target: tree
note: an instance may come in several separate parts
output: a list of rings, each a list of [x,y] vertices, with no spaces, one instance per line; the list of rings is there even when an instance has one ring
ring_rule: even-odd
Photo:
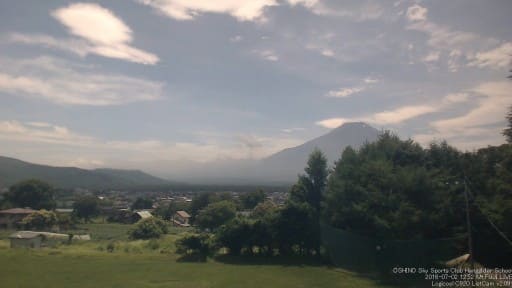
[[[251,214],[253,218],[258,219],[264,218],[266,216],[277,211],[277,205],[271,201],[265,201],[260,203],[253,209],[252,214]]]
[[[298,245],[305,250],[300,253],[308,253],[314,250],[316,255],[320,255],[320,233],[319,229],[320,221],[320,210],[324,192],[326,186],[328,173],[327,166],[327,160],[323,153],[316,148],[310,155],[305,169],[306,175],[299,175],[298,181],[292,188],[290,192],[290,199],[286,206],[281,212],[281,223],[286,223],[281,226],[287,233],[281,235],[280,240],[282,244],[293,245]],[[281,247],[286,253],[290,253],[288,246]],[[300,225],[301,229],[296,229],[294,225]],[[299,230],[293,233],[293,229]],[[293,225],[290,227],[285,227],[288,225]],[[292,233],[295,235],[288,235]]]
[[[176,212],[181,210],[186,211],[188,211],[191,205],[187,202],[175,202],[173,201],[166,205],[161,205],[159,206],[155,209],[153,214],[158,216],[163,219],[167,220],[171,218],[175,213]]]
[[[53,187],[49,184],[45,182],[34,179],[26,180],[13,185],[5,195],[4,197],[7,202],[14,206],[19,207],[29,207],[36,210],[43,209],[54,209],[56,205],[55,198],[54,200],[55,191]]]
[[[132,210],[151,209],[152,208],[153,202],[152,200],[148,198],[138,197],[134,202],[131,207]]]
[[[74,215],[78,218],[84,219],[85,222],[89,222],[91,218],[99,214],[99,202],[97,197],[91,195],[87,195],[79,198],[73,203],[73,211]]]
[[[242,248],[243,248],[250,253],[248,254],[252,254],[252,246],[253,246],[251,241],[254,235],[251,224],[247,219],[240,218],[236,218],[221,226],[216,233],[217,241],[220,247],[224,247],[229,249],[229,254],[236,255],[240,255],[242,252]]]
[[[129,231],[129,235],[131,239],[144,239],[159,238],[161,235],[169,233],[168,232],[167,224],[162,220],[156,217],[153,217],[141,220],[137,223],[135,228]]]
[[[229,201],[224,200],[210,204],[207,207],[200,211],[196,219],[197,226],[203,229],[207,229],[214,230],[235,217],[236,215],[236,208],[234,203]]]
[[[506,117],[506,118],[508,122],[508,126],[505,130],[504,128],[503,134],[506,138],[506,141],[510,144],[512,144],[512,106],[510,106],[509,111]]]
[[[265,200],[266,196],[264,192],[261,189],[256,191],[244,193],[240,197],[241,202],[244,209],[252,209],[257,205]]]
[[[190,205],[190,209],[191,221],[194,222],[200,210],[204,209],[207,206],[211,203],[218,201],[215,193],[211,192],[205,192],[203,193],[199,193],[192,198],[192,201]]]
[[[43,209],[30,214],[21,220],[22,225],[27,229],[33,229],[42,230],[51,228],[59,222],[57,216],[54,212]]]
[[[305,201],[317,211],[319,211],[323,193],[325,188],[328,174],[327,167],[327,160],[323,153],[316,148],[310,155],[305,169],[306,175],[300,175],[297,184],[293,187],[291,192],[292,200],[300,202]]]
[[[204,261],[215,252],[216,249],[213,235],[205,233],[199,234],[186,234],[180,238],[176,240],[176,253],[183,255],[195,255],[199,256],[199,260]]]

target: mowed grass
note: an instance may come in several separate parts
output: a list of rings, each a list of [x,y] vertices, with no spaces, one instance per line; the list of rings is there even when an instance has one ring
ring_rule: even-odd
[[[174,253],[174,242],[179,236],[179,230],[171,230],[172,234],[155,241],[128,241],[120,232],[130,230],[131,225],[108,224],[89,224],[85,227],[96,240],[68,245],[62,245],[56,248],[45,248],[36,250],[26,249],[10,249],[8,239],[0,240],[0,287],[132,287],[231,287],[256,288],[289,287],[297,288],[328,287],[385,287],[372,280],[347,271],[314,264],[302,264],[292,261],[278,261],[274,258],[261,258],[254,261],[250,258],[236,258],[229,261],[220,261],[210,260],[205,263],[180,261],[179,256]],[[106,245],[114,241],[115,245],[114,253],[106,252]]]

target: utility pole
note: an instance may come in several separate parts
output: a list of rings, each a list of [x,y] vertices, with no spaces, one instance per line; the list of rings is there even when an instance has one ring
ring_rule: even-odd
[[[470,210],[468,193],[468,189],[466,179],[464,176],[464,191],[466,207],[466,219],[468,238],[468,245],[470,257],[471,269],[474,270],[474,254],[473,247],[472,234],[470,216]]]

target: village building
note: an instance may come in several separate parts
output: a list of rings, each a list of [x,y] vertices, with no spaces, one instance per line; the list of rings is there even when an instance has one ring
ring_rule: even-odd
[[[14,228],[20,225],[21,220],[30,214],[31,214],[38,211],[34,210],[33,210],[29,208],[11,208],[13,209],[1,210],[0,213],[0,227],[3,228]]]
[[[183,227],[190,227],[189,220],[191,216],[185,211],[180,210],[175,213],[171,219],[174,226]]]
[[[138,222],[138,221],[146,219],[153,217],[153,216],[149,211],[145,211],[146,210],[142,211],[136,211],[136,212],[132,214],[132,223]]]
[[[64,243],[70,240],[70,235],[66,234],[62,234],[46,232],[24,231],[19,231],[14,233],[9,236],[11,248],[32,248],[51,247],[56,245],[59,243]]]

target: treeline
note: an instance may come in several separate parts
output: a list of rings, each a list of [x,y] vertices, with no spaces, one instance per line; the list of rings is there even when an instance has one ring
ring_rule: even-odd
[[[318,150],[311,154],[304,173],[290,190],[288,199],[284,206],[278,207],[269,202],[262,202],[255,207],[250,217],[236,216],[236,207],[229,198],[218,194],[199,195],[194,200],[190,209],[194,222],[199,228],[215,234],[211,237],[192,235],[179,243],[195,243],[197,247],[188,249],[180,247],[187,253],[207,250],[208,244],[213,249],[226,248],[229,254],[299,255],[321,256],[324,250],[321,244],[320,223],[367,237],[390,240],[429,240],[467,236],[465,201],[465,188],[469,196],[474,244],[475,259],[487,266],[510,265],[512,250],[502,235],[512,236],[512,145],[508,144],[463,153],[443,142],[433,143],[425,149],[411,140],[402,140],[387,131],[376,142],[363,145],[360,149],[346,148],[332,169],[328,169],[324,155]],[[458,247],[460,254],[469,252],[465,240]],[[496,228],[503,232],[501,236]]]

